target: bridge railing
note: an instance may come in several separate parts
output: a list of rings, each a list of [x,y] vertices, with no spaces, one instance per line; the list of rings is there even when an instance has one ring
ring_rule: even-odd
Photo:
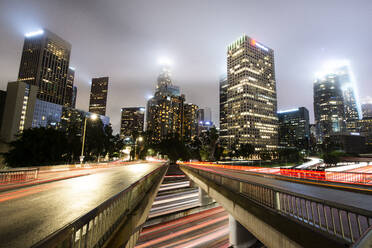
[[[2,184],[6,184],[22,182],[34,180],[38,178],[38,175],[39,169],[35,168],[30,168],[32,169],[27,169],[7,170],[0,170],[0,185]]]
[[[352,243],[359,239],[372,224],[372,212],[362,210],[328,201],[325,199],[317,199],[300,194],[242,180],[243,179],[232,178],[226,175],[218,174],[202,167],[187,166],[187,168],[193,171],[201,176],[210,180],[217,184],[243,195],[256,203],[291,219],[299,222],[321,232],[325,232],[336,237]]]
[[[162,169],[163,171],[167,167],[161,166],[134,183],[124,190],[104,202],[100,205],[71,223],[60,229],[43,240],[32,246],[32,247],[43,248],[76,248],[103,247],[104,245],[116,231],[120,224],[137,205],[143,198],[146,193],[151,187]]]

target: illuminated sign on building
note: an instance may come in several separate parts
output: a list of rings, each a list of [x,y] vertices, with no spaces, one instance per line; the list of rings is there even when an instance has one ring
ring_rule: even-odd
[[[270,50],[266,47],[257,42],[255,41],[257,40],[251,39],[251,45],[254,46],[258,47],[266,51],[268,51]]]

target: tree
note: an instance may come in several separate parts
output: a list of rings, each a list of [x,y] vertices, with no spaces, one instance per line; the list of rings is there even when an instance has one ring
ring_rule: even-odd
[[[241,144],[239,149],[238,150],[238,155],[244,158],[247,158],[254,154],[255,150],[255,147],[251,144]]]
[[[201,135],[199,138],[201,142],[202,146],[203,153],[207,153],[208,155],[208,160],[211,161],[215,161],[215,156],[214,156],[216,148],[216,147],[219,141],[219,135],[217,129],[214,127],[202,134]]]
[[[336,164],[341,161],[341,157],[345,155],[343,154],[345,153],[337,151],[334,151],[330,152],[324,153],[322,157],[325,164],[332,166],[338,165]]]
[[[22,134],[20,134],[16,140],[10,143],[11,148],[9,152],[4,154],[6,164],[11,167],[16,167],[35,166],[55,164],[62,163],[68,160],[68,142],[65,133],[61,131],[50,128],[33,128],[24,130]]]
[[[182,142],[177,134],[172,134],[170,135],[169,135],[164,139],[156,146],[158,151],[163,155],[166,155],[170,161],[170,164],[176,164],[176,161],[180,159],[184,160],[188,160],[189,158],[189,154],[184,142]]]

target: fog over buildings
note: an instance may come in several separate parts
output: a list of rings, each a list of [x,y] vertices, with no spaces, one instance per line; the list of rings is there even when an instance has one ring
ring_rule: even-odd
[[[314,121],[312,88],[315,74],[326,60],[348,59],[355,77],[359,96],[365,98],[371,95],[372,88],[370,56],[369,49],[372,42],[372,34],[368,31],[370,27],[372,4],[371,0],[349,1],[344,0],[314,1],[233,1],[199,1],[147,0],[125,1],[111,0],[107,1],[91,0],[88,5],[86,1],[66,0],[18,0],[4,1],[0,2],[0,89],[5,90],[8,82],[17,79],[25,33],[44,28],[54,32],[72,45],[70,65],[75,68],[75,84],[78,88],[77,108],[88,110],[91,79],[105,75],[111,78],[108,92],[107,113],[110,118],[116,133],[120,128],[120,109],[127,106],[145,106],[146,96],[152,93],[160,68],[157,62],[160,56],[170,58],[173,62],[172,69],[175,85],[180,86],[190,102],[203,106],[212,107],[213,122],[218,124],[219,86],[220,76],[226,72],[226,47],[244,33],[274,50],[278,100],[278,110],[289,109],[293,107],[303,106],[310,110],[310,119]]]

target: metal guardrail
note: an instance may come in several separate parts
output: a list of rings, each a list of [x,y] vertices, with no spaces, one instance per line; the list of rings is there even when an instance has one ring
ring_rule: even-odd
[[[326,181],[343,183],[365,185],[372,185],[372,173],[346,172],[336,172],[322,171],[310,170],[296,169],[276,168],[258,167],[250,166],[230,165],[226,165],[216,164],[208,162],[193,162],[189,164],[203,166],[209,166],[227,169],[241,170],[255,173],[259,173],[285,176],[294,178],[314,180],[321,181]]]
[[[71,223],[58,230],[43,240],[31,247],[40,248],[46,247],[51,248],[80,248],[103,247],[105,243],[116,230],[121,222],[126,218],[131,211],[142,199],[141,195],[144,195],[151,187],[160,170],[167,168],[165,166],[161,166],[131,185],[127,188],[104,202],[100,205]]]
[[[37,179],[39,170],[38,168],[33,168],[29,169],[25,169],[9,170],[0,170],[0,185],[3,184],[7,184],[21,182],[29,181]]]
[[[325,199],[316,199],[288,191],[281,190],[268,186],[236,179],[228,176],[215,173],[191,166],[186,167],[192,170],[199,175],[233,191],[239,193],[260,205],[298,222],[334,236],[343,239],[349,243],[353,243],[361,237],[372,224],[372,212],[355,209],[351,207],[343,206],[330,202]]]

